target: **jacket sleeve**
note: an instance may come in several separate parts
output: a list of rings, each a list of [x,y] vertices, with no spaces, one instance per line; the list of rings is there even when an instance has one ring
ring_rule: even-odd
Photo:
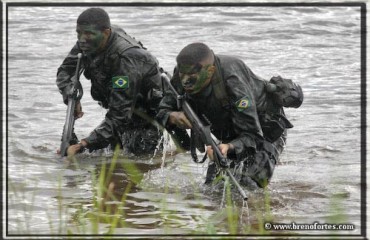
[[[258,91],[262,91],[255,83],[255,76],[248,67],[243,64],[242,70],[237,74],[230,75],[230,76],[227,80],[227,86],[226,86],[231,103],[231,112],[234,132],[239,133],[238,137],[231,141],[230,143],[234,145],[237,156],[242,157],[246,154],[256,151],[257,145],[256,141],[259,139],[263,141],[263,135],[257,112],[256,97]]]
[[[135,121],[132,118],[132,105],[135,97],[143,94],[141,90],[147,88],[147,85],[151,85],[151,83],[145,83],[145,81],[150,79],[154,75],[159,74],[157,62],[152,58],[135,54],[128,54],[133,52],[127,49],[129,53],[115,58],[111,60],[112,68],[112,78],[107,80],[105,87],[110,90],[110,94],[108,106],[108,111],[102,123],[85,139],[88,143],[88,148],[91,150],[103,148],[109,145],[113,140],[127,129],[132,127]],[[124,77],[128,80],[128,84],[121,87],[115,85],[114,82],[117,77]]]
[[[77,62],[77,55],[80,51],[81,52],[76,44],[69,53],[57,71],[57,76],[56,83],[59,90],[63,97],[63,100],[66,105],[68,103],[67,94],[70,89],[71,89],[73,84],[71,80],[72,76],[75,74]]]
[[[167,86],[165,87],[164,96],[159,105],[159,109],[157,115],[156,114],[156,119],[158,122],[160,124],[168,130],[171,131],[174,127],[167,124],[168,122],[169,116],[171,112],[175,111],[179,111],[177,104],[177,97],[173,91]],[[171,79],[171,83],[178,92],[178,87],[176,84],[175,78],[178,77],[175,68],[173,78]]]
[[[159,110],[157,116],[156,114],[156,119],[160,125],[161,124],[164,127],[168,129],[171,129],[171,126],[167,125],[168,120],[169,116],[172,111],[178,111],[177,108],[177,102],[175,96],[172,92],[171,90],[167,90],[166,92],[165,90],[164,96],[161,101],[159,105]]]
[[[159,109],[156,118],[157,122],[167,130],[177,147],[179,147],[187,151],[190,150],[190,139],[186,130],[178,128],[177,126],[168,124],[169,114],[174,111],[179,111],[177,104],[177,97],[167,85],[165,93],[164,91],[164,96],[161,101],[159,105]],[[176,89],[176,85],[173,77],[171,83]]]

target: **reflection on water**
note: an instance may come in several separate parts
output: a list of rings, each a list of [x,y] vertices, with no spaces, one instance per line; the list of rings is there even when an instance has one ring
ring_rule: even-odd
[[[148,230],[155,229],[165,234],[207,233],[211,225],[218,224],[218,230],[227,233],[230,229],[228,223],[231,210],[235,215],[240,217],[238,226],[234,226],[242,232],[249,228],[259,229],[258,219],[252,215],[260,214],[261,208],[266,208],[261,202],[265,197],[262,190],[257,190],[254,197],[250,198],[248,203],[243,202],[237,191],[232,190],[232,196],[219,194],[224,190],[224,184],[209,187],[204,185],[204,173],[198,176],[189,170],[200,167],[187,163],[179,169],[173,169],[173,160],[167,161],[164,168],[160,167],[161,161],[155,160],[152,164],[125,159],[111,161],[97,162],[92,175],[92,184],[97,187],[90,197],[93,203],[89,203],[85,198],[74,197],[72,202],[65,205],[76,211],[72,214],[72,221],[69,226],[77,233],[82,231],[80,226],[91,224],[96,221],[110,224],[101,232],[109,233],[108,227],[113,221],[118,229],[113,231],[128,234],[137,234],[138,229]],[[73,188],[87,181],[82,176],[77,166],[81,166],[81,162],[75,162],[67,168],[73,168],[75,172],[65,172],[66,187]],[[231,199],[236,208],[227,210]],[[180,161],[186,161],[186,155],[179,155]],[[72,198],[63,194],[60,196],[63,200]],[[253,206],[252,213],[249,212],[249,203]],[[254,207],[258,206],[257,213]],[[198,170],[204,172],[204,168]],[[193,182],[188,181],[193,178]]]
[[[7,171],[8,229],[10,234],[65,234],[69,231],[75,234],[109,233],[111,226],[117,226],[113,234],[216,234],[229,233],[284,234],[280,231],[267,231],[263,225],[264,221],[284,223],[346,223],[355,224],[356,229],[352,231],[295,231],[283,232],[289,234],[360,234],[360,146],[360,91],[360,8],[355,6],[337,7],[312,6],[274,7],[219,7],[215,6],[201,7],[106,7],[113,23],[119,25],[142,42],[158,59],[162,67],[171,73],[177,53],[187,44],[197,41],[204,41],[217,53],[235,55],[243,59],[256,74],[267,79],[275,75],[293,79],[301,85],[306,96],[302,108],[285,110],[294,127],[289,133],[286,149],[267,189],[249,192],[248,206],[244,206],[236,190],[231,188],[232,209],[221,206],[224,188],[222,183],[213,188],[203,185],[207,163],[195,165],[187,153],[169,155],[163,163],[160,155],[153,159],[137,161],[125,159],[122,155],[114,163],[112,153],[102,151],[92,154],[81,154],[73,164],[67,164],[56,155],[64,122],[66,108],[55,84],[56,70],[75,42],[75,20],[86,7],[24,7],[10,6],[8,10],[8,128]],[[85,93],[82,103],[85,114],[74,126],[79,137],[86,137],[99,123],[106,113]],[[240,224],[230,224],[232,211],[238,211]],[[81,78],[84,89],[89,89],[91,82]]]

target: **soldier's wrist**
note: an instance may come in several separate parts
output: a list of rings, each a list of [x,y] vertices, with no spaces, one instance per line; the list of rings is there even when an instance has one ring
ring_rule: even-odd
[[[171,112],[169,115],[167,122],[169,125],[176,125],[176,116],[177,112]]]
[[[77,146],[78,144],[79,148],[77,152],[78,153],[82,153],[85,149],[85,148],[82,143],[78,143]]]
[[[88,142],[84,139],[81,139],[80,143],[79,144],[83,147],[87,147],[88,146]]]
[[[228,144],[228,154],[234,154],[235,152],[235,146],[233,144],[229,143]]]
[[[85,140],[82,139],[78,144],[79,146],[79,152],[83,152],[86,148],[88,144]]]

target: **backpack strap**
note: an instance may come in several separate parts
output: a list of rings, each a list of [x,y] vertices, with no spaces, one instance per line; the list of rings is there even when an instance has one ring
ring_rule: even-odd
[[[211,82],[213,87],[214,92],[216,97],[221,103],[223,108],[230,109],[231,107],[229,100],[229,98],[226,92],[226,88],[225,83],[223,77],[222,71],[218,57],[215,55],[214,55],[216,71],[215,72]]]

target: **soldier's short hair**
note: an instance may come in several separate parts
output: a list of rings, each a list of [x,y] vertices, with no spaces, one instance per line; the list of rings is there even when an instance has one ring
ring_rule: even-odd
[[[97,29],[102,30],[109,28],[110,28],[110,20],[109,16],[106,11],[100,8],[89,8],[82,12],[79,16],[77,20],[77,24],[80,25],[96,25]]]
[[[198,42],[196,43],[192,43],[183,48],[178,55],[176,59],[177,63],[180,65],[182,64],[193,65],[200,62],[201,61],[206,59],[212,55],[212,51],[207,45],[203,43]]]

